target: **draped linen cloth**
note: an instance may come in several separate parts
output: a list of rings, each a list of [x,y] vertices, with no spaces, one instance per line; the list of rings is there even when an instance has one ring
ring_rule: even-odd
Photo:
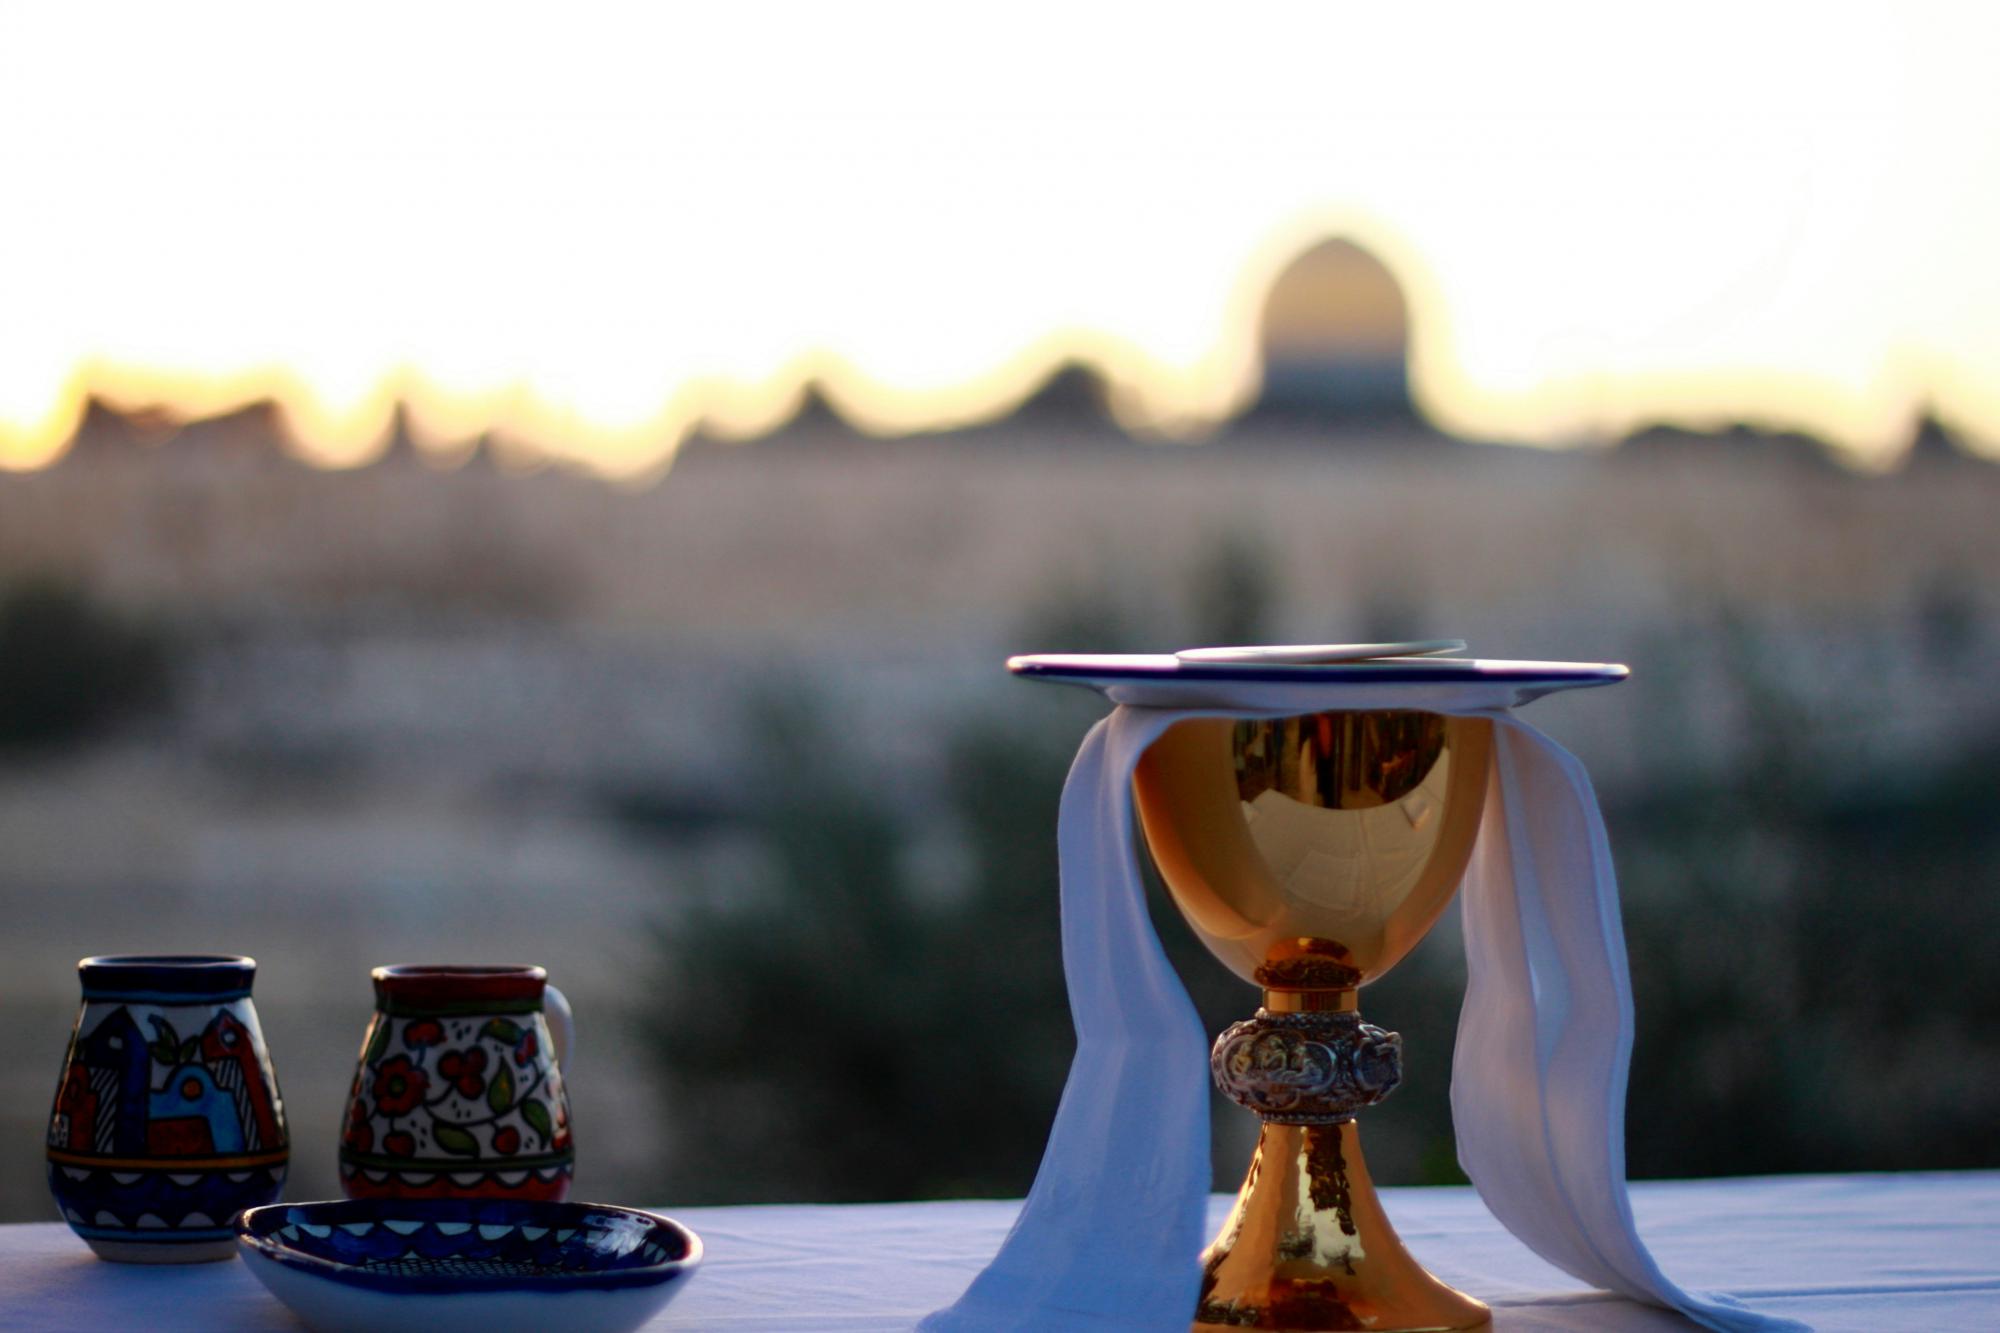
[[[1208,1036],[1150,926],[1137,849],[1131,778],[1142,752],[1173,724],[1191,717],[1277,717],[1327,710],[1411,709],[1489,717],[1495,724],[1494,761],[1482,823],[1461,892],[1469,979],[1454,1055],[1451,1094],[1459,1160],[1490,1211],[1530,1249],[1577,1278],[1642,1302],[1675,1309],[1710,1330],[1804,1330],[1799,1322],[1758,1314],[1730,1298],[1679,1288],[1660,1271],[1637,1234],[1625,1187],[1623,1115],[1634,1019],[1612,860],[1591,782],[1577,759],[1507,710],[1539,692],[1497,680],[1446,684],[1203,682],[1203,707],[1120,706],[1086,736],[1063,791],[1058,828],[1064,968],[1078,1047],[1034,1186],[998,1254],[955,1304],[926,1318],[924,1333],[992,1333],[999,1330],[1187,1330],[1197,1299],[1210,1168]]]

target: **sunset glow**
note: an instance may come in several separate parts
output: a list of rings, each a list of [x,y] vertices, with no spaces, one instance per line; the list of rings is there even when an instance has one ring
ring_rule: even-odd
[[[1657,28],[1642,11],[1585,5],[1465,8],[1293,6],[1180,14],[1155,6],[542,8],[358,3],[335,7],[6,5],[0,19],[0,465],[32,469],[57,455],[90,395],[197,416],[275,397],[310,458],[354,464],[378,450],[398,400],[439,447],[490,431],[612,474],[651,475],[691,430],[746,438],[781,425],[813,382],[858,426],[887,433],[956,424],[1002,413],[1066,358],[1099,365],[1127,426],[1184,435],[1244,407],[1257,389],[1257,321],[1272,278],[1326,236],[1352,237],[1397,275],[1412,311],[1412,389],[1440,427],[1478,438],[1560,445],[1609,439],[1651,421],[1805,428],[1863,466],[1891,461],[1927,408],[1988,454],[2000,447],[2000,96],[1986,67],[2000,23],[1980,9],[1683,8]]]

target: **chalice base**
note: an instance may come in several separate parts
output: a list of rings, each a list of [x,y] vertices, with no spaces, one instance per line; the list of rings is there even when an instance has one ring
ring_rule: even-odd
[[[1359,1330],[1382,1333],[1479,1329],[1490,1326],[1490,1308],[1438,1281],[1409,1255],[1383,1212],[1359,1148],[1357,1127],[1352,1120],[1325,1125],[1287,1125],[1264,1122],[1245,1182],[1217,1238],[1203,1254],[1204,1275],[1193,1329],[1232,1327],[1314,1333]]]

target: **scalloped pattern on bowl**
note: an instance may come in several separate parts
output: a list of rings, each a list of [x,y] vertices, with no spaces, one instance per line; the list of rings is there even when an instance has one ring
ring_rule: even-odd
[[[665,1305],[701,1259],[701,1242],[690,1230],[658,1214],[607,1205],[457,1199],[365,1199],[302,1204],[277,1204],[244,1212],[234,1225],[240,1248],[257,1278],[313,1328],[421,1329],[429,1333],[535,1327],[585,1328],[609,1333],[638,1327]]]

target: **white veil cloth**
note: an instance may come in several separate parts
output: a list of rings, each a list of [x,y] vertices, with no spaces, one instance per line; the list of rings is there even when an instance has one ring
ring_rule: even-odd
[[[924,1333],[1073,1330],[1186,1331],[1196,1307],[1210,1177],[1208,1037],[1150,925],[1135,839],[1131,776],[1141,753],[1173,723],[1197,716],[1285,716],[1319,711],[1408,709],[1490,717],[1495,724],[1494,762],[1481,826],[1461,890],[1468,981],[1453,1060],[1451,1096],[1459,1162],[1494,1215],[1536,1254],[1588,1284],[1678,1312],[1713,1330],[1803,1330],[1806,1326],[1673,1284],[1638,1238],[1625,1186],[1623,1118],[1634,1017],[1612,860],[1595,794],[1580,761],[1508,710],[1553,689],[1620,680],[1624,669],[1523,663],[1405,660],[1302,672],[1204,669],[1155,658],[1014,659],[1017,673],[1098,686],[1119,706],[1088,733],[1063,788],[1058,833],[1064,966],[1078,1047],[1034,1185],[1002,1249],[957,1302],[923,1321]],[[1124,676],[1078,664],[1150,663]]]

